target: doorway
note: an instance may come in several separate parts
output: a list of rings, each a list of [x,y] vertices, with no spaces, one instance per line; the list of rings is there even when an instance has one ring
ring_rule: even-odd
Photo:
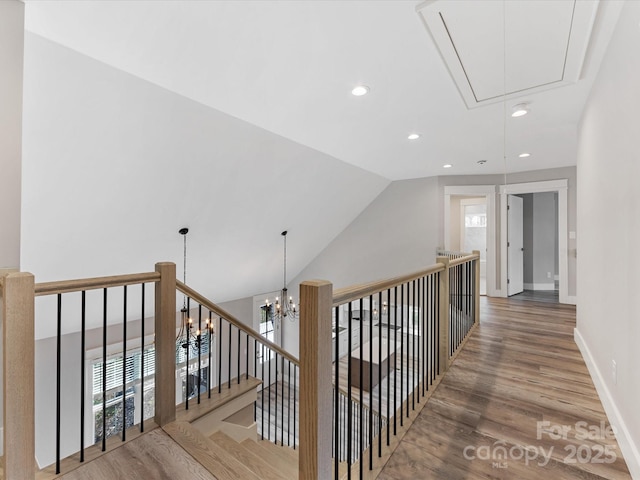
[[[471,186],[444,186],[444,249],[452,251],[480,251],[481,281],[481,295],[496,296],[496,282],[499,272],[496,267],[495,254],[496,240],[496,185],[473,185]]]
[[[558,296],[560,303],[575,304],[575,297],[569,296],[569,286],[568,251],[567,247],[568,235],[568,224],[567,193],[568,183],[566,179],[557,180],[505,185],[500,186],[500,224],[508,227],[500,229],[500,285],[508,285],[509,271],[508,225],[507,204],[509,196],[549,192],[555,194],[557,214],[554,231],[557,239],[557,246]],[[548,269],[543,270],[545,276],[552,275],[555,288],[555,272]],[[502,288],[502,296],[508,296],[508,288]],[[525,246],[525,255],[528,250]]]
[[[472,198],[468,198],[464,197],[459,199],[460,207],[460,251],[465,252],[472,252],[476,250],[480,252],[480,295],[486,295],[487,245],[487,211],[486,198],[482,197]]]

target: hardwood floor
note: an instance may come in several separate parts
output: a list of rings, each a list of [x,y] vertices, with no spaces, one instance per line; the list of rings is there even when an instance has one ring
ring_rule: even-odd
[[[215,477],[159,428],[140,437],[61,477],[64,480],[117,480],[126,478],[131,480],[172,479],[215,480]]]
[[[631,479],[615,438],[611,438],[607,419],[583,360],[573,340],[576,307],[536,300],[483,298],[480,324],[378,477],[382,480],[399,479],[590,479]]]

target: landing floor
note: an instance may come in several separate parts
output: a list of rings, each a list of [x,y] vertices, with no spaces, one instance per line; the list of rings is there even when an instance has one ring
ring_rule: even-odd
[[[403,479],[520,479],[631,479],[615,438],[611,438],[607,419],[581,355],[573,339],[575,323],[575,307],[542,301],[497,299],[482,297],[481,322],[379,476],[380,480]]]

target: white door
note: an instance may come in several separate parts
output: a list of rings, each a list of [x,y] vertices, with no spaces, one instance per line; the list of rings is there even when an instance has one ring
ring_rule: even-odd
[[[507,244],[508,254],[507,270],[508,272],[507,289],[508,297],[523,292],[524,262],[523,235],[523,198],[513,195],[508,195],[507,203],[508,207],[507,216]]]

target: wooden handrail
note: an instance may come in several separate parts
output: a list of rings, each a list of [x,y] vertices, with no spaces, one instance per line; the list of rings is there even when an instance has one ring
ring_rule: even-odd
[[[474,260],[479,259],[480,255],[478,254],[469,254],[462,257],[454,258],[455,259],[450,259],[449,264],[450,267],[456,266]]]
[[[253,329],[240,321],[234,316],[218,306],[196,291],[179,280],[176,280],[176,289],[202,305],[215,314],[223,318],[228,322],[271,349],[295,365],[300,366],[299,360],[282,348],[269,340]]]
[[[150,272],[146,273],[140,273],[120,275],[73,280],[46,282],[35,284],[35,295],[39,296],[75,292],[79,291],[121,286],[134,284],[156,282],[160,281],[160,274],[156,272]]]
[[[436,264],[416,272],[388,279],[375,281],[368,283],[355,285],[334,290],[333,299],[333,307],[339,306],[349,302],[363,298],[422,277],[428,275],[444,270],[444,265],[440,263]]]

